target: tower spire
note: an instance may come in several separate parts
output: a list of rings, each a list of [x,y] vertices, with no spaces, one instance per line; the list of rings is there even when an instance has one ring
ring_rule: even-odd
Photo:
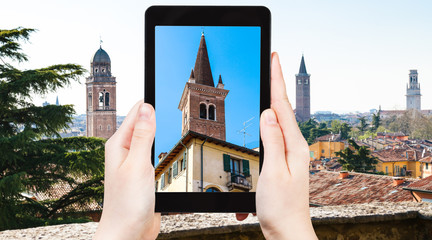
[[[214,83],[211,70],[206,44],[205,37],[206,36],[202,35],[201,38],[199,47],[195,64],[194,70],[195,82],[199,84],[207,85],[213,87],[214,87]]]
[[[302,54],[301,62],[299,72],[299,74],[307,74],[305,63],[304,59],[304,55]]]

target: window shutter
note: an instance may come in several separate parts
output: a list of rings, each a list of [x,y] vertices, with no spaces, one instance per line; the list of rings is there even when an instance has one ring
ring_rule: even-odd
[[[223,161],[224,167],[224,171],[229,172],[231,171],[230,164],[230,156],[226,154],[223,154]]]
[[[183,170],[186,169],[187,158],[186,149],[183,155],[183,160],[182,164],[183,164],[182,168]]]
[[[169,168],[168,175],[168,184],[171,184],[172,180],[172,168]]]
[[[242,160],[243,168],[243,173],[245,177],[249,177],[250,176],[249,161],[244,159]]]
[[[178,174],[178,163],[176,160],[173,165],[173,177],[176,177]]]
[[[165,186],[165,174],[162,174],[161,177],[161,188],[162,190]]]

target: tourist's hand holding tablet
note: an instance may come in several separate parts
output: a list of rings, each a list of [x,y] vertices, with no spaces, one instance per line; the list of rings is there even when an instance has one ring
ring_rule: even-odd
[[[271,80],[270,84],[270,12],[261,7],[153,7],[146,12],[146,65],[145,104],[141,101],[134,106],[121,126],[106,144],[104,208],[95,239],[156,239],[160,228],[160,212],[252,212],[256,211],[265,237],[271,239],[316,239],[309,216],[308,165],[308,146],[299,129],[292,109],[287,97],[282,73],[277,54],[272,54]],[[261,114],[259,129],[262,141],[247,142],[244,137],[242,147],[226,129],[243,117],[238,106],[236,111],[228,110],[248,95],[250,101],[242,102],[243,109],[255,109],[242,114]],[[164,133],[155,139],[156,123],[155,117],[160,113],[170,113],[166,116],[180,116],[181,138],[177,143],[160,141],[173,136]],[[176,70],[174,65],[167,64],[176,56],[172,51],[183,50],[195,41],[196,26],[207,26],[209,38],[206,43],[203,27],[199,46],[191,45],[190,49],[198,49],[197,59],[180,56],[182,65],[194,67],[187,81],[183,75],[183,66]],[[179,48],[166,49],[176,43],[167,43],[173,39],[172,33],[179,38],[194,36],[191,40],[180,42]],[[224,82],[220,76],[218,83],[214,84],[212,75],[213,65],[227,77]],[[166,129],[165,122],[179,120],[165,117],[158,120],[158,129]],[[247,37],[235,49],[228,49],[243,37]],[[156,158],[155,149],[167,149]],[[237,219],[244,219],[247,214],[237,214]],[[247,145],[258,144],[259,150]],[[246,138],[246,124],[243,133]],[[270,85],[271,89],[271,110],[270,105]],[[163,62],[165,52],[168,57]],[[168,87],[172,93],[167,94]],[[201,176],[198,170],[201,165]],[[156,114],[152,106],[156,106]],[[236,57],[241,57],[230,63]]]

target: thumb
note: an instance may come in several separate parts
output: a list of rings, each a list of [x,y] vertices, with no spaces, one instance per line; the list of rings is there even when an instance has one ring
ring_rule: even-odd
[[[277,120],[275,112],[271,109],[266,109],[262,114],[260,126],[261,132],[261,137],[263,142],[264,152],[264,161],[262,169],[261,175],[265,175],[267,173],[283,172],[288,171],[288,168],[285,156],[285,147],[284,140],[281,128]]]
[[[139,107],[138,113],[135,120],[135,124],[133,132],[128,156],[128,160],[134,162],[133,165],[138,166],[141,164],[148,164],[146,161],[150,160],[151,156],[151,150],[155,134],[156,125],[155,120],[155,115],[153,107],[150,104],[144,103]]]

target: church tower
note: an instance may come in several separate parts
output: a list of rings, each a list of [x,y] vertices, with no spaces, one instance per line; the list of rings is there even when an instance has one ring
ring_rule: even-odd
[[[299,72],[296,76],[296,117],[297,121],[304,122],[309,120],[310,118],[310,74],[307,73],[304,58],[304,56],[302,55],[300,67]]]
[[[418,75],[417,70],[410,70],[409,79],[409,84],[408,82],[407,87],[406,102],[407,100],[406,108],[407,110],[412,109],[421,110],[421,102],[420,85],[418,81]]]
[[[224,85],[220,74],[219,77],[217,86],[215,88],[211,69],[206,44],[204,32],[201,37],[200,43],[194,68],[192,70],[188,82],[186,82],[182,96],[179,103],[178,109],[182,111],[182,136],[186,134],[189,130],[203,134],[221,140],[226,141],[225,112],[225,99],[229,91],[224,89]]]
[[[109,55],[100,47],[94,55],[91,61],[91,67],[90,76],[86,78],[87,114],[87,120],[86,125],[87,137],[100,137],[108,139],[113,135],[116,130],[116,78],[111,75],[111,63]]]

